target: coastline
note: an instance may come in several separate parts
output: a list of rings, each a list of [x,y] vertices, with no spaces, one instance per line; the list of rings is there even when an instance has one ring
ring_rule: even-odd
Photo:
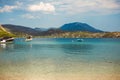
[[[41,38],[120,38],[120,32],[106,32],[98,33],[84,32],[66,32],[62,33],[57,33],[46,35],[42,36],[44,35],[38,36],[34,36],[34,37],[38,38],[36,37]]]
[[[111,65],[111,63],[106,63],[103,65],[104,64],[100,65],[95,65],[92,67],[91,68],[86,66],[82,66],[85,68],[82,69],[81,67],[81,71],[76,72],[72,71],[74,72],[51,72],[56,68],[49,67],[51,68],[47,71],[49,72],[46,72],[47,70],[44,72],[45,71],[41,72],[38,71],[43,68],[36,69],[30,68],[30,70],[28,66],[28,69],[25,70],[21,69],[23,70],[19,70],[15,69],[15,68],[12,70],[16,70],[18,71],[13,72],[15,71],[11,72],[0,72],[0,80],[118,80],[120,79],[120,75],[119,70],[120,70],[118,66],[115,66],[118,67],[118,71],[117,72],[117,67],[116,69],[112,67],[110,67]],[[106,65],[108,66],[105,66]]]

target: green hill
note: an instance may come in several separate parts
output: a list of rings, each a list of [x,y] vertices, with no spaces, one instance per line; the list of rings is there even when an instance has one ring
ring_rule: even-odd
[[[0,37],[9,36],[16,36],[14,35],[8,31],[0,25]]]
[[[3,28],[7,29],[8,31],[12,33],[17,35],[18,36],[26,36],[26,35],[39,36],[41,32],[42,31],[35,30],[35,29],[23,26],[10,24],[2,24]]]

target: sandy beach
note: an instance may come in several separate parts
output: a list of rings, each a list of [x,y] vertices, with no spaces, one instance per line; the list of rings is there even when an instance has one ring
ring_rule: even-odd
[[[111,64],[113,65],[110,64],[112,63],[101,63],[97,65],[93,64],[92,64],[89,66],[87,66],[87,63],[82,63],[82,64],[78,66],[79,65],[74,65],[77,66],[73,69],[75,70],[70,70],[70,67],[68,72],[65,68],[65,71],[59,70],[59,68],[56,72],[56,68],[58,67],[53,66],[53,64],[51,65],[50,63],[48,64],[52,66],[46,67],[42,66],[41,69],[39,66],[33,65],[29,65],[29,67],[28,68],[22,67],[17,67],[19,66],[15,67],[16,66],[10,67],[12,66],[4,68],[3,69],[2,73],[1,71],[0,74],[0,80],[119,80],[120,78],[119,66],[118,64],[116,65]],[[80,71],[77,71],[78,70]]]
[[[41,76],[33,75],[0,75],[0,80],[119,80],[120,79],[120,75],[118,74],[114,75],[116,74],[100,74],[102,75],[98,74],[85,74],[87,75],[83,74],[56,74],[52,75],[39,75]]]

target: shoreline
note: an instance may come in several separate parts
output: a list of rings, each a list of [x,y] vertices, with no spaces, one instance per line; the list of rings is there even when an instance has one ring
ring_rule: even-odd
[[[22,74],[24,75],[0,75],[0,80],[119,80],[120,79],[120,75],[118,74],[58,74],[52,75],[54,74],[41,75],[37,76],[39,75],[26,75]]]

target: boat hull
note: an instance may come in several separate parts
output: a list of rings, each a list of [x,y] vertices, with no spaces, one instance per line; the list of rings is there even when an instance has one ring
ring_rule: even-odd
[[[32,41],[32,39],[27,39],[24,41]]]
[[[0,44],[4,44],[13,43],[13,41],[9,41],[11,42],[0,42]]]

